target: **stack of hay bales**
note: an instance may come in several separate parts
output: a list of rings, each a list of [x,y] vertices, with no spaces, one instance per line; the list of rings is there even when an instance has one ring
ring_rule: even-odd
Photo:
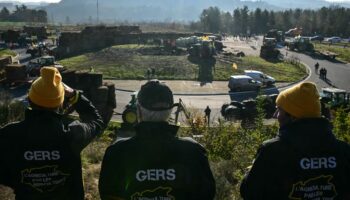
[[[27,79],[26,66],[21,64],[9,64],[5,66],[6,82],[11,83],[19,82],[24,81]]]
[[[24,26],[23,28],[23,32],[28,34],[28,36],[38,36],[36,37],[40,40],[47,39],[48,34],[47,31],[47,27],[44,26],[38,27]]]
[[[108,123],[112,117],[114,108],[116,108],[115,85],[107,82],[103,82],[103,75],[99,73],[79,72],[77,71],[67,70],[62,72],[63,82],[72,87],[79,90],[83,91],[85,96],[91,100],[99,112],[103,119],[105,123]]]

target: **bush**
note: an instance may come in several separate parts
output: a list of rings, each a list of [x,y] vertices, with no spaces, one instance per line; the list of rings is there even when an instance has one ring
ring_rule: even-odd
[[[335,136],[339,139],[348,143],[350,143],[350,114],[347,112],[342,108],[336,110],[335,115],[333,122],[333,129]]]

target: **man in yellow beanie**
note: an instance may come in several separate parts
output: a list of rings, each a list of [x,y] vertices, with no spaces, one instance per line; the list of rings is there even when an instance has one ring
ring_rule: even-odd
[[[79,92],[62,83],[62,79],[60,74],[56,68],[52,67],[43,67],[41,70],[41,76],[33,82],[30,88],[28,96],[30,106],[25,113],[25,118],[23,121],[10,124],[0,129],[0,158],[1,163],[0,184],[11,187],[16,195],[17,200],[63,199],[80,200],[84,200],[84,192],[82,178],[81,163],[80,152],[97,136],[102,133],[104,126],[102,119],[95,108],[88,99]],[[70,122],[61,113],[64,102],[69,104],[78,113],[81,120]]]
[[[347,143],[337,140],[332,132],[332,126],[326,118],[321,117],[321,109],[318,91],[314,83],[308,82],[303,82],[292,87],[280,93],[276,100],[277,109],[274,116],[278,119],[280,127],[278,137],[264,142],[259,149],[250,171],[246,175],[241,184],[241,195],[245,200],[268,199],[266,200],[277,199],[337,199],[341,200],[350,199],[350,147]]]

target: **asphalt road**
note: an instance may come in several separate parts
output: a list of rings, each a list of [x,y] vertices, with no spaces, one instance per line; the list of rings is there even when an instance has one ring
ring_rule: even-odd
[[[315,82],[319,90],[323,87],[334,87],[345,90],[350,92],[350,63],[343,63],[337,60],[333,61],[318,57],[313,57],[309,55],[299,53],[290,51],[288,51],[287,58],[291,58],[293,57],[297,58],[302,62],[310,67],[311,76],[306,80],[310,81]],[[323,68],[327,69],[327,80],[320,79],[319,73],[315,71],[314,66],[317,62],[320,64],[319,69]],[[285,55],[286,50],[282,48],[281,52]]]

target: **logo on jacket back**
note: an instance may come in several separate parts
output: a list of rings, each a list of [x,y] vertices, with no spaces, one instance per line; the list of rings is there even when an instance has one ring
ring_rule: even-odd
[[[310,169],[323,169],[332,168],[336,168],[337,164],[336,159],[335,157],[322,157],[318,158],[302,158],[300,161],[300,167],[305,170]]]
[[[148,181],[172,181],[176,179],[176,173],[175,169],[148,169],[144,170],[139,170],[136,174],[136,178],[139,182]]]
[[[32,160],[36,161],[53,160],[59,160],[60,158],[60,152],[56,150],[52,151],[28,151],[24,152],[24,158],[28,161],[32,161]]]

